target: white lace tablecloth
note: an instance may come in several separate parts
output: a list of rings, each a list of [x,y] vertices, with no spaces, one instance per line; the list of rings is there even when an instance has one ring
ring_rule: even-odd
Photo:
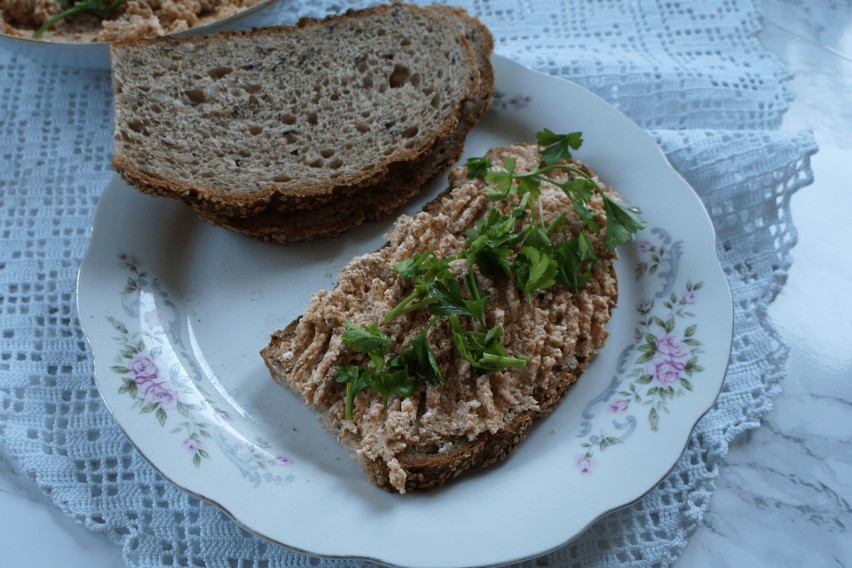
[[[679,463],[660,485],[637,504],[604,517],[571,544],[528,565],[573,566],[663,566],[675,559],[706,509],[722,459],[735,436],[758,425],[784,376],[787,349],[767,319],[767,305],[783,285],[796,235],[789,213],[790,195],[810,182],[809,156],[817,149],[809,134],[777,130],[790,97],[785,71],[757,43],[760,15],[749,0],[711,0],[700,2],[467,0],[455,2],[481,18],[494,32],[496,52],[539,70],[574,80],[609,101],[654,135],[675,168],[691,183],[706,205],[718,232],[718,253],[732,289],[735,309],[735,337],[728,375],[715,408],[700,421]],[[59,68],[0,52],[0,363],[0,432],[4,451],[71,517],[120,543],[129,566],[355,566],[361,563],[308,558],[247,534],[217,509],[181,491],[159,476],[126,440],[104,407],[92,379],[92,358],[76,318],[75,273],[87,246],[91,219],[100,194],[111,176],[111,88],[107,71]],[[292,23],[300,16],[316,16],[373,2],[282,1],[269,16],[269,21]]]

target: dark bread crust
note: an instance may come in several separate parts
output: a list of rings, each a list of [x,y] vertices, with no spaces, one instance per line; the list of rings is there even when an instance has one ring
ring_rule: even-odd
[[[407,150],[403,149],[349,174],[314,185],[293,187],[273,187],[269,190],[249,191],[224,195],[196,183],[190,184],[160,177],[156,174],[143,172],[117,150],[113,160],[113,167],[128,183],[149,194],[180,199],[196,208],[210,212],[213,216],[248,217],[271,208],[282,211],[314,208],[337,198],[343,198],[362,190],[393,183],[397,164],[414,164],[429,158],[434,149],[450,146],[457,135],[461,123],[469,130],[476,121],[463,119],[464,108],[472,101],[481,101],[483,83],[476,61],[481,62],[482,58],[463,35],[444,22],[440,27],[456,39],[468,59],[466,85],[459,90],[457,106],[443,121],[427,144]],[[285,26],[260,30],[223,32],[211,36],[197,37],[163,38],[122,42],[111,45],[112,58],[119,57],[122,50],[132,50],[143,45],[174,45],[215,42],[225,38],[247,38],[295,33],[299,30],[314,27],[325,27],[331,30],[339,23],[371,15],[402,10],[418,11],[439,23],[442,19],[436,10],[427,10],[416,6],[393,3],[334,16],[321,20],[304,19],[296,26]],[[491,73],[489,64],[487,74]]]

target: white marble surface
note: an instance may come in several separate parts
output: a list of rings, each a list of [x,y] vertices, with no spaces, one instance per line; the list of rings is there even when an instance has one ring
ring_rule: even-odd
[[[852,197],[852,2],[766,0],[762,43],[796,75],[791,85],[797,96],[786,115],[782,129],[811,129],[821,149],[812,161],[816,181],[793,198],[792,213],[799,235],[788,280],[769,312],[790,348],[788,375],[782,384],[783,390],[761,427],[731,447],[708,512],[676,565],[680,567],[852,567],[852,247],[848,246]]]
[[[792,207],[799,238],[787,284],[770,309],[773,318],[790,348],[789,369],[781,394],[761,427],[734,445],[726,460],[709,511],[678,562],[678,567],[852,567],[852,279],[852,249],[847,238],[852,210],[852,1],[766,0],[762,42],[796,75],[791,85],[798,96],[785,117],[783,129],[812,129],[821,149],[812,162],[817,181],[794,198]],[[0,456],[0,544],[4,566],[112,568],[123,565],[120,547],[74,523]]]

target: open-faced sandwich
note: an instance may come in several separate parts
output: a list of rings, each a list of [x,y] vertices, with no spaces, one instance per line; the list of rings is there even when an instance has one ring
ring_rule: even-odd
[[[615,248],[643,225],[636,209],[621,202],[588,168],[572,159],[570,151],[580,146],[581,134],[559,135],[546,130],[538,134],[538,144],[496,148],[451,173],[449,188],[414,218],[401,216],[381,250],[355,258],[341,270],[335,289],[316,293],[302,316],[274,335],[262,354],[274,379],[300,395],[317,414],[321,423],[357,459],[372,483],[399,492],[433,488],[475,466],[487,466],[508,457],[536,420],[549,413],[578,378],[608,336],[605,326],[617,299]]]

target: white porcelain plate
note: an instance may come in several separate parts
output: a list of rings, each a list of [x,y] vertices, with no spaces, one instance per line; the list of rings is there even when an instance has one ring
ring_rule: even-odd
[[[291,548],[322,556],[367,558],[406,566],[459,566],[500,564],[535,556],[565,544],[604,514],[639,499],[666,475],[678,459],[696,422],[713,405],[725,375],[732,335],[732,306],[726,282],[717,260],[712,226],[698,198],[642,130],[608,104],[575,84],[534,72],[501,58],[495,58],[498,95],[492,111],[468,137],[466,156],[480,155],[493,146],[533,140],[535,132],[545,126],[556,132],[583,131],[585,143],[577,154],[630,202],[641,207],[649,227],[622,249],[617,265],[621,298],[609,325],[611,337],[587,371],[553,414],[542,420],[506,462],[465,476],[442,489],[422,494],[392,495],[374,487],[296,396],[271,381],[258,353],[272,332],[301,314],[312,292],[332,286],[340,267],[355,255],[379,248],[393,220],[370,224],[330,241],[283,246],[260,243],[204,224],[182,203],[143,195],[114,178],[98,205],[90,248],[79,273],[79,315],[95,355],[95,379],[109,409],[130,440],[154,466],[177,485],[220,506],[247,529]],[[406,209],[413,213],[444,186],[439,181]]]

